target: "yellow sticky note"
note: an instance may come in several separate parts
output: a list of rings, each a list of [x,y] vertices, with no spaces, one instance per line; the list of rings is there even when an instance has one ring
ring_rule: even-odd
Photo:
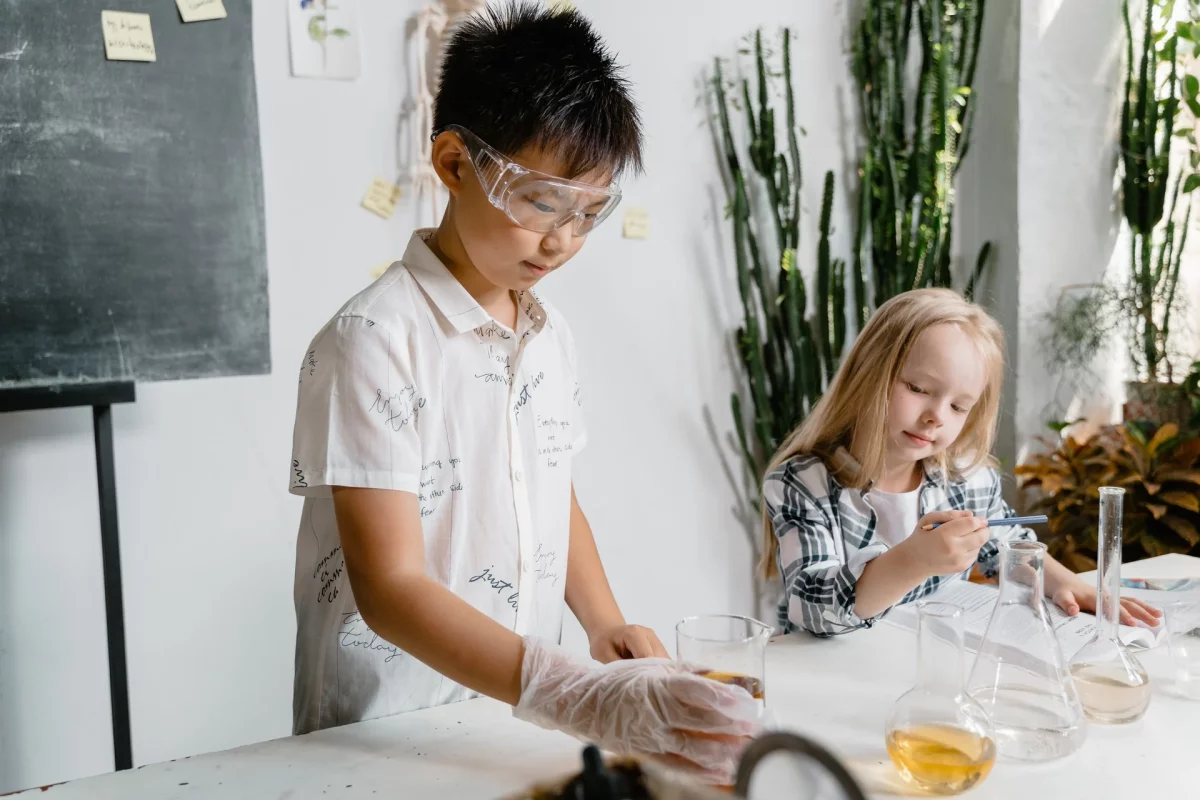
[[[188,23],[213,20],[226,18],[227,14],[222,0],[176,0],[178,9],[183,22]]]
[[[150,15],[143,13],[134,13],[103,10],[101,15],[106,59],[111,60],[153,62],[157,60],[151,28]]]
[[[399,187],[381,178],[375,178],[366,193],[362,201],[362,206],[386,220],[392,216],[401,194]]]
[[[575,11],[575,6],[572,0],[547,0],[547,6],[552,10],[558,12]]]
[[[645,208],[631,207],[624,212],[622,228],[622,235],[628,239],[647,239],[649,231],[649,216]]]

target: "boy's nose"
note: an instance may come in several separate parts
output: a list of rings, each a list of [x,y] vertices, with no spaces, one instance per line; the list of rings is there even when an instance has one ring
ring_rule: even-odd
[[[570,245],[570,240],[573,235],[573,228],[572,221],[557,229],[548,233],[542,240],[542,248],[545,253],[549,255],[557,255],[567,251]]]

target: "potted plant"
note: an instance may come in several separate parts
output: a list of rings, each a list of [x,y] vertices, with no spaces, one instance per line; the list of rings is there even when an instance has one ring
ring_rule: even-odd
[[[1050,553],[1075,571],[1094,570],[1098,540],[1099,487],[1116,486],[1126,488],[1123,551],[1124,562],[1174,552],[1200,555],[1200,431],[1183,431],[1173,423],[1157,426],[1141,422],[1129,422],[1119,426],[1106,426],[1082,441],[1068,435],[1055,442],[1045,441],[1048,451],[1036,455],[1015,470],[1030,511],[1049,516],[1047,541]]]

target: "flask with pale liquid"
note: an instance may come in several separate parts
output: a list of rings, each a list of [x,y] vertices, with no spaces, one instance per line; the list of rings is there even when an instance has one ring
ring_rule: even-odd
[[[1000,571],[999,594],[968,681],[968,693],[986,709],[994,727],[999,754],[1021,760],[1044,761],[1063,757],[1079,749],[1086,737],[1086,719],[1044,603],[1044,560],[1047,546],[1039,542],[1007,541],[1000,543]]]
[[[996,747],[991,723],[985,710],[964,692],[963,679],[964,634],[962,609],[955,605],[937,602],[921,602],[919,608],[917,684],[895,702],[886,726],[886,746],[891,757],[905,781],[928,793],[946,795],[967,791],[987,778],[995,760]]]
[[[1096,634],[1072,659],[1070,669],[1085,713],[1090,720],[1102,723],[1127,723],[1143,717],[1150,702],[1151,688],[1148,673],[1120,639],[1119,628],[1122,551],[1122,510],[1124,489],[1115,487],[1101,487],[1097,567]]]

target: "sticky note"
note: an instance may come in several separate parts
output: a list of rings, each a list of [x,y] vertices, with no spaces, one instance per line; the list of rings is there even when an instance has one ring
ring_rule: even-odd
[[[226,18],[227,14],[222,0],[175,0],[183,22],[188,23],[213,20]]]
[[[103,10],[101,14],[106,58],[110,60],[156,62],[156,55],[149,15],[144,13],[134,13]]]
[[[647,211],[643,208],[631,207],[624,212],[622,230],[623,237],[629,239],[646,239],[648,235],[649,216]]]
[[[386,220],[392,216],[401,194],[399,187],[381,178],[375,178],[362,199],[362,206]]]
[[[547,6],[552,10],[558,12],[575,11],[575,6],[572,0],[547,0]]]

